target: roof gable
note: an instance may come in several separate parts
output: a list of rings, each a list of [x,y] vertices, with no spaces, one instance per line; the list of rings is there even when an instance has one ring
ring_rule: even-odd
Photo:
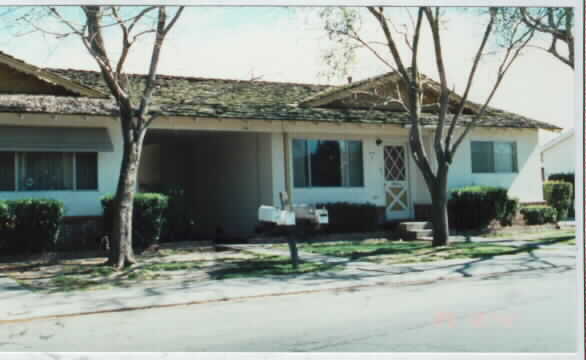
[[[0,93],[45,95],[68,96],[75,96],[96,97],[103,98],[108,96],[104,93],[96,90],[42,69],[11,56],[0,51],[0,77],[2,84],[0,87]]]
[[[388,101],[388,99],[398,99],[407,105],[408,99],[408,92],[397,71],[384,74],[317,93],[301,101],[299,106],[313,106],[333,108],[348,108],[377,109],[404,112],[402,105],[395,101]],[[440,84],[421,73],[423,93],[422,106],[422,113],[435,113],[439,111]],[[463,110],[463,114],[475,114],[480,109],[480,105],[467,100]],[[452,93],[449,98],[449,106],[451,111],[455,111],[461,100],[459,95]]]

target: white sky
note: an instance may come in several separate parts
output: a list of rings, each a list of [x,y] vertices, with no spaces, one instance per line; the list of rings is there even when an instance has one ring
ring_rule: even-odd
[[[322,57],[324,49],[331,46],[313,9],[274,7],[270,8],[200,7],[188,8],[170,35],[164,47],[160,65],[160,73],[189,76],[249,79],[253,76],[262,76],[262,80],[295,82],[326,83],[326,79],[318,75],[327,69]],[[567,128],[574,127],[575,100],[574,89],[575,75],[571,69],[542,50],[528,48],[525,53],[513,66],[492,101],[492,106]],[[0,50],[41,67],[59,67],[98,70],[92,58],[87,55],[79,40],[73,37],[61,40],[46,35],[34,34],[15,38],[6,32],[0,32]],[[476,49],[479,43],[486,19],[469,11],[451,15],[442,32],[448,82],[461,92]],[[483,61],[470,97],[472,101],[483,102],[494,80],[498,56],[490,56]],[[371,55],[363,53],[351,71],[354,81],[388,71],[382,63]],[[135,47],[126,70],[141,73],[147,69],[150,42],[145,41]],[[420,69],[437,80],[432,46],[427,33],[422,40]],[[376,29],[366,26],[365,31],[372,40],[378,35]],[[398,23],[409,21],[404,12],[398,19]]]

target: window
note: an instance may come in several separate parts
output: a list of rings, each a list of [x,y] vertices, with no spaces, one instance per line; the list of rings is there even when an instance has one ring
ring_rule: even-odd
[[[97,153],[51,152],[0,152],[0,191],[29,191],[52,190],[97,190]]]
[[[471,141],[472,161],[472,173],[510,173],[517,172],[517,163],[516,142],[500,142],[478,141]]]
[[[362,187],[364,183],[363,180],[363,166],[362,141],[315,140],[299,139],[293,139],[293,147],[294,187]]]
[[[97,153],[93,152],[94,153],[76,153],[76,180],[77,190],[97,190],[98,186],[97,171]]]
[[[10,191],[14,190],[15,186],[15,167],[14,152],[0,152],[0,191]]]

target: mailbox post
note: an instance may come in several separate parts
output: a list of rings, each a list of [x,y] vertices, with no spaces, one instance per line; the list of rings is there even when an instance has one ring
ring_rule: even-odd
[[[290,251],[291,259],[293,268],[297,270],[299,261],[298,252],[296,241],[294,234],[295,221],[294,224],[286,223],[286,229],[288,246]],[[281,206],[283,210],[288,213],[287,215],[291,214],[294,218],[295,215],[293,211],[293,208],[289,200],[288,194],[285,191],[280,193]]]
[[[329,223],[328,211],[324,208],[318,209],[311,206],[301,204],[296,206],[293,206],[286,192],[280,192],[281,209],[272,206],[260,205],[258,212],[258,218],[261,223],[271,223],[279,226],[283,226],[286,230],[286,234],[292,262],[292,266],[296,269],[299,263],[299,260],[296,237],[296,227],[304,223],[309,223],[318,228]]]

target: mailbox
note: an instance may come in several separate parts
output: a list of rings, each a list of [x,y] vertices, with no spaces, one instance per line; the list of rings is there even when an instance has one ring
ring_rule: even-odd
[[[279,211],[277,208],[270,206],[262,205],[259,207],[258,214],[258,219],[262,222],[277,223],[277,222],[279,218]]]
[[[283,210],[277,208],[272,206],[260,205],[258,212],[258,217],[259,221],[264,222],[273,223],[279,225],[291,226],[296,224],[295,219],[295,213],[291,211]]]
[[[258,220],[261,222],[265,222],[283,226],[292,226],[296,225],[298,220],[306,220],[314,224],[324,225],[329,223],[329,217],[327,209],[317,209],[312,206],[302,204],[293,206],[293,211],[280,209],[272,206],[260,205],[258,212]]]

